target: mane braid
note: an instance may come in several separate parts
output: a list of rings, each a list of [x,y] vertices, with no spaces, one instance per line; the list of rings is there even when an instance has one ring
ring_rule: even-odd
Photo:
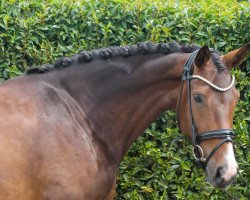
[[[199,46],[193,44],[189,45],[186,44],[182,45],[176,42],[168,43],[159,43],[147,42],[145,43],[140,43],[136,45],[117,47],[111,47],[98,49],[90,51],[84,51],[74,55],[70,57],[64,57],[57,60],[55,62],[53,65],[49,64],[45,64],[40,67],[31,68],[27,70],[26,74],[32,74],[36,73],[40,74],[60,68],[65,68],[70,66],[75,63],[87,63],[93,60],[98,59],[108,59],[112,57],[127,57],[137,55],[144,55],[157,53],[168,54],[175,53],[179,52],[190,53],[200,48]]]

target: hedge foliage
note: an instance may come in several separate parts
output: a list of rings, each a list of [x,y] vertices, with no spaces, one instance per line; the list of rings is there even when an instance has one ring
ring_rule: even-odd
[[[71,55],[84,49],[92,49],[107,46],[131,44],[146,41],[162,42],[177,41],[202,45],[206,44],[224,53],[239,47],[250,41],[250,1],[223,0],[172,0],[168,1],[152,0],[77,0],[72,1],[60,0],[53,0],[49,1],[43,0],[30,1],[26,0],[0,0],[0,77],[2,81],[21,74],[30,67],[50,62],[65,55]],[[116,199],[210,199],[216,200],[231,199],[225,192],[213,188],[206,182],[204,173],[194,165],[191,150],[190,142],[182,139],[173,143],[169,143],[180,134],[177,127],[175,114],[171,112],[166,112],[150,126],[131,148],[121,164],[119,171],[117,194]],[[237,135],[237,159],[242,177],[238,177],[236,181],[229,190],[235,195],[245,199],[250,199],[250,125],[249,107],[250,93],[250,58],[242,64],[241,69],[232,70],[238,81],[236,86],[241,92],[241,98],[235,113],[234,125]]]

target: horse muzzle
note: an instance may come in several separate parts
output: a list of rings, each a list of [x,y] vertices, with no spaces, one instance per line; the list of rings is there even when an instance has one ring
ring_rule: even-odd
[[[217,188],[225,188],[230,184],[232,183],[235,178],[237,174],[238,167],[237,163],[235,159],[232,143],[227,143],[226,149],[224,151],[225,153],[218,155],[210,160],[211,161],[207,164],[206,171],[208,178],[208,179],[211,184],[212,185]]]

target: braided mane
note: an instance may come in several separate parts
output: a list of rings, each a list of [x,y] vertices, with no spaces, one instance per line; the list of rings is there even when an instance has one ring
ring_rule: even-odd
[[[111,47],[98,49],[90,51],[84,51],[78,54],[76,54],[70,57],[64,57],[56,60],[54,64],[49,64],[34,68],[31,68],[27,70],[26,74],[43,73],[59,68],[65,68],[70,66],[75,63],[86,63],[90,62],[95,59],[108,59],[112,57],[127,57],[141,54],[142,55],[157,53],[168,54],[180,52],[189,53],[194,51],[200,48],[199,46],[193,44],[189,45],[183,44],[185,45],[181,45],[175,42],[169,43],[158,43],[148,42],[146,43],[140,43],[136,45],[125,46],[119,47]]]

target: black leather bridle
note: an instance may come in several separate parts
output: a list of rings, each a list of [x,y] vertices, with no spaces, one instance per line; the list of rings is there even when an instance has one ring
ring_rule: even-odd
[[[232,138],[236,137],[235,136],[234,131],[231,129],[222,129],[214,130],[203,133],[198,133],[196,127],[194,120],[192,111],[191,96],[191,85],[190,83],[193,78],[193,71],[194,61],[196,56],[198,52],[198,50],[194,52],[193,52],[185,63],[183,72],[182,77],[182,82],[180,95],[179,97],[177,110],[178,120],[179,127],[180,127],[180,123],[179,119],[180,115],[180,105],[181,101],[184,82],[186,80],[188,104],[190,118],[190,122],[192,134],[192,136],[193,154],[199,166],[205,170],[209,161],[216,152],[224,143],[229,142],[233,142]],[[204,153],[199,143],[210,139],[222,139],[214,148],[210,153],[207,158],[204,157]],[[214,50],[209,49],[213,52]],[[223,92],[225,91],[220,91]]]

